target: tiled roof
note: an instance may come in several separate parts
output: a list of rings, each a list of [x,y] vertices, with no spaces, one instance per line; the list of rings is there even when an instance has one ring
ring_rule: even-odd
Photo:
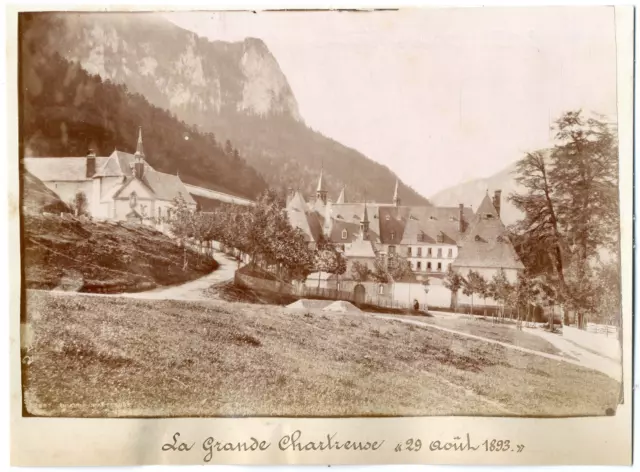
[[[97,171],[95,175],[108,177],[109,176],[133,176],[133,165],[135,161],[135,156],[132,154],[115,150],[101,166],[97,165],[96,166]],[[145,161],[145,171],[153,168]]]
[[[358,237],[351,243],[345,246],[345,250],[344,253],[346,257],[364,257],[375,258],[375,252],[374,247],[372,241],[368,240],[362,239]]]
[[[410,207],[408,220],[405,227],[401,244],[417,244],[422,242],[434,244],[438,242],[438,235],[442,236],[441,243],[448,244],[457,244],[461,239],[464,233],[460,233],[460,211],[459,207]],[[470,222],[474,216],[471,207],[463,207],[463,230],[467,230]]]
[[[411,208],[406,206],[391,206],[387,207],[380,207],[378,211],[380,232],[380,239],[383,244],[400,244],[403,238],[404,231],[410,215]]]
[[[29,172],[42,181],[83,181],[87,180],[87,172],[86,157],[31,157],[23,159],[24,168]]]
[[[196,205],[195,201],[178,176],[173,175],[160,172],[147,168],[142,179],[142,183],[149,188],[157,199],[167,201],[172,201],[181,194],[187,204]],[[136,178],[130,175],[113,195],[114,199],[118,197],[121,191],[126,187],[128,183]]]
[[[296,192],[287,205],[286,208],[290,224],[295,228],[299,228],[303,233],[307,242],[317,241],[322,233],[323,217],[319,214],[309,210],[306,203],[300,193]]]
[[[364,216],[364,207],[363,203],[333,203],[331,210],[331,217],[334,221],[334,226],[342,223],[341,227],[346,227],[348,230],[353,227],[355,232],[359,234],[360,228],[360,224]],[[376,241],[380,232],[380,228],[378,214],[378,210],[379,206],[375,204],[367,203],[367,209],[369,213],[369,232],[376,235]]]
[[[143,175],[143,181],[155,194],[156,198],[167,201],[172,201],[181,194],[186,203],[195,205],[196,203],[187,189],[178,176],[155,171],[147,168]]]
[[[523,269],[524,267],[510,241],[505,227],[499,217],[490,197],[486,195],[478,209],[469,229],[462,241],[458,256],[453,264],[454,267],[481,267],[515,269]]]

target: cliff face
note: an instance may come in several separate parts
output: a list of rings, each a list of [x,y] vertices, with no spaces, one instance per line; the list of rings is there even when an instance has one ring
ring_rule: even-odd
[[[301,120],[295,98],[283,73],[263,41],[251,37],[238,43],[211,42],[150,14],[68,14],[56,14],[58,27],[56,36],[51,43],[55,50],[68,60],[79,63],[89,73],[98,75],[103,79],[126,84],[131,91],[145,95],[153,105],[169,109],[189,121],[200,121],[204,116],[240,112],[245,114],[266,117],[273,114],[285,114],[297,120]]]
[[[125,85],[128,91],[142,95],[153,105],[168,110],[186,124],[214,134],[219,143],[230,139],[243,158],[264,177],[270,186],[282,190],[287,187],[299,188],[303,193],[312,194],[322,165],[324,169],[329,196],[335,199],[343,185],[348,185],[351,199],[361,199],[366,194],[369,200],[391,201],[396,177],[389,169],[307,127],[300,115],[295,97],[276,60],[262,40],[251,37],[239,42],[211,41],[185,30],[154,14],[140,13],[63,13],[59,14],[37,14],[31,30],[45,36],[47,47],[92,74],[100,76],[102,80]],[[427,199],[400,183],[401,197],[406,204],[426,204]]]

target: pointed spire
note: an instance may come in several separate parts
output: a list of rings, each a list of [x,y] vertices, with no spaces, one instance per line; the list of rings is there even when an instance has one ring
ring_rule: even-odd
[[[399,192],[399,181],[396,177],[395,190],[394,189],[393,203],[397,206],[399,206],[401,201],[398,194]]]
[[[139,128],[139,132],[136,151],[134,155],[139,155],[143,157],[144,157],[143,145],[142,136],[142,128],[141,125]]]
[[[321,170],[318,182],[317,188],[317,192],[325,191],[323,181],[323,168],[321,168]]]
[[[360,236],[362,240],[368,239],[369,223],[368,212],[366,202],[366,196],[365,198],[364,205],[363,216],[362,220],[360,224],[361,233]]]
[[[345,190],[346,186],[343,186],[340,193],[336,203],[340,204],[345,203]]]
[[[318,182],[316,193],[316,201],[322,202],[322,204],[326,204],[327,202],[327,192],[324,187],[323,178],[323,169],[321,166],[321,170]]]

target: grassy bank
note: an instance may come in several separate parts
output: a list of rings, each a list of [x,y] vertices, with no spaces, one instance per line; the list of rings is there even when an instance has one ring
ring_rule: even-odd
[[[96,222],[62,218],[58,215],[24,214],[23,250],[23,258],[26,286],[30,288],[49,289],[57,288],[86,292],[125,292],[151,289],[159,285],[172,285],[195,279],[209,273],[217,267],[217,263],[209,257],[187,250],[188,263],[185,269],[183,249],[179,247],[168,237],[150,227],[117,222]]]
[[[608,408],[615,408],[619,384],[601,373],[433,329],[414,326],[364,315],[306,314],[287,313],[282,307],[217,301],[205,302],[154,301],[28,291],[26,302],[33,341],[25,350],[25,402],[27,411],[34,415],[67,416],[358,416],[399,415],[603,415]]]

